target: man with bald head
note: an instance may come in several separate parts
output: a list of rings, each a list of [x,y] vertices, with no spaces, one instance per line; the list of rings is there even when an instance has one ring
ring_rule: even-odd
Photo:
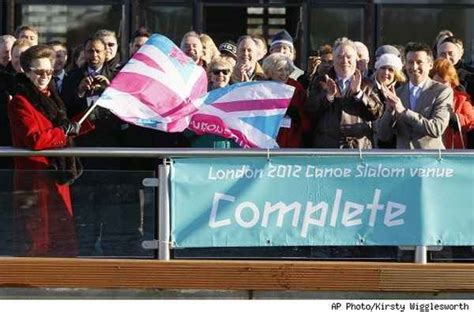
[[[30,41],[32,45],[33,46],[38,44],[39,37],[39,33],[37,29],[35,27],[27,25],[23,25],[18,27],[15,32],[15,35],[17,39],[25,39]]]
[[[202,66],[206,69],[207,63],[206,65],[203,56],[204,56],[203,47],[199,34],[194,31],[190,31],[183,36],[180,46],[180,49],[188,56],[193,59],[196,64]]]
[[[0,36],[0,70],[6,70],[8,65],[11,60],[11,50],[13,45],[16,40],[17,39],[13,36],[9,35],[4,35]]]
[[[474,69],[464,64],[462,59],[464,51],[463,48],[463,44],[461,40],[453,36],[449,36],[444,39],[438,44],[437,49],[437,54],[439,58],[443,58],[447,59],[455,66],[459,79],[460,83],[460,87],[465,89],[466,92],[470,95],[471,99],[474,99]],[[467,144],[470,149],[474,148],[474,130],[470,130],[468,133],[468,144]]]
[[[257,44],[254,39],[250,36],[246,35],[238,39],[237,46],[237,61],[233,73],[232,78],[232,83],[260,80],[264,80],[265,78],[263,70],[258,62],[258,57],[259,49]]]
[[[361,72],[364,77],[369,77],[372,75],[372,71],[369,68],[370,57],[368,48],[365,44],[359,41],[354,41],[355,46],[357,51],[358,58],[357,63],[357,69]]]
[[[335,42],[333,50],[334,57],[333,67],[327,75],[317,77],[310,88],[310,92],[307,109],[313,122],[313,134],[312,147],[319,148],[356,148],[363,149],[372,147],[373,135],[370,123],[380,117],[383,112],[383,104],[379,98],[372,82],[368,79],[363,77],[361,73],[357,68],[357,51],[354,42],[346,38],[341,38]]]
[[[463,44],[461,40],[452,36],[444,39],[438,46],[437,50],[437,54],[439,58],[444,58],[450,61],[455,67],[458,74],[461,85],[465,88],[466,92],[474,99],[474,74],[470,68],[464,64],[462,59],[464,52],[463,48]]]

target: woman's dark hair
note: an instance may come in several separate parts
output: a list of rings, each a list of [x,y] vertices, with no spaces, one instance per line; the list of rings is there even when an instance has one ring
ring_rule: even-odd
[[[52,64],[54,63],[55,55],[54,51],[47,45],[45,44],[41,44],[39,45],[33,46],[29,48],[20,55],[20,64],[24,72],[30,72],[30,69],[32,61],[36,59],[44,58],[48,58],[50,59]]]

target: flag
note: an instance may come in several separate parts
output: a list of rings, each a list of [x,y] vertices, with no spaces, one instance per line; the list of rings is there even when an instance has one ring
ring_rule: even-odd
[[[98,100],[97,104],[112,111],[117,116],[125,121],[136,125],[169,132],[179,132],[187,129],[192,113],[197,111],[195,99],[205,95],[207,91],[207,76],[203,68],[196,65],[192,59],[186,56],[169,38],[156,34],[149,38],[146,42],[133,56],[114,78],[111,83]]]
[[[180,132],[188,128],[198,134],[212,134],[235,140],[241,147],[252,147],[269,148],[278,147],[275,140],[280,124],[293,95],[294,88],[282,83],[267,81],[241,83],[207,92],[207,76],[204,69],[187,56],[169,39],[159,34],[153,34],[116,76],[98,100],[97,104],[109,110],[124,121],[140,126],[170,132]]]
[[[278,82],[266,81],[240,83],[214,90],[208,93],[202,98],[203,104],[196,113],[192,116],[189,128],[198,134],[212,134],[232,139],[240,146],[246,148],[271,148],[278,147],[275,139],[278,133],[281,121],[286,111],[294,91],[293,87]]]

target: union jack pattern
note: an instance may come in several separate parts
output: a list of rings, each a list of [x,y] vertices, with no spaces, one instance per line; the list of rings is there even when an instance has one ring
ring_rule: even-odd
[[[278,148],[275,140],[280,124],[293,95],[294,87],[272,81],[240,83],[216,90],[207,93],[207,77],[203,68],[197,65],[188,57],[169,39],[159,34],[154,34],[117,75],[99,99],[97,104],[110,110],[122,120],[136,125],[169,132],[180,132],[188,128],[200,135],[205,134],[212,134],[234,139],[241,147]]]

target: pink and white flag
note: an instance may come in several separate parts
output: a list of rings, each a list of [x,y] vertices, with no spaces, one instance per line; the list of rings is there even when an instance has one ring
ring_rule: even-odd
[[[270,81],[241,83],[218,89],[207,93],[207,76],[202,67],[195,64],[193,60],[185,55],[172,41],[162,35],[154,34],[116,76],[98,100],[97,104],[112,111],[116,115],[123,120],[136,125],[169,132],[180,132],[188,128],[199,134],[212,134],[234,139],[241,147],[250,147],[271,148],[278,147],[275,140],[280,124],[293,95],[294,88],[285,84]]]

